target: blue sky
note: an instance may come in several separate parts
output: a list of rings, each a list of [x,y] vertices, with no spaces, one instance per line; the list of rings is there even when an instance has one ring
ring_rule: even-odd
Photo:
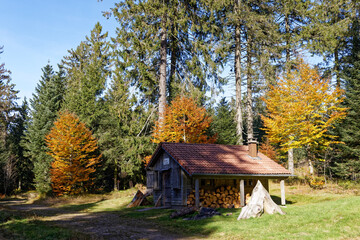
[[[115,0],[105,0],[101,1],[93,0],[30,0],[0,0],[1,11],[0,18],[0,46],[4,46],[4,51],[0,56],[0,63],[5,63],[5,68],[11,71],[12,81],[20,92],[18,97],[22,98],[25,96],[29,99],[32,95],[36,86],[42,74],[41,69],[49,62],[57,70],[56,66],[71,48],[76,48],[86,35],[88,35],[98,20],[103,26],[105,31],[109,31],[109,35],[114,35],[116,24],[115,19],[107,19],[102,16],[102,11],[107,10],[114,6]]]

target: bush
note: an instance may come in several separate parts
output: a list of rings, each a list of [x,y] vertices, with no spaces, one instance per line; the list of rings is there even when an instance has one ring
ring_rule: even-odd
[[[314,189],[323,189],[324,187],[325,181],[324,177],[307,176],[305,178],[307,181],[310,187]]]

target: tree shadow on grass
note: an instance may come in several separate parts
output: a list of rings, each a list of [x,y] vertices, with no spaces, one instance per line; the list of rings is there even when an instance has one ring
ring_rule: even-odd
[[[271,197],[273,200],[277,205],[281,205],[281,197],[273,195],[271,195]],[[296,204],[295,203],[297,202],[289,201],[291,200],[286,200],[286,205]]]
[[[175,210],[169,209],[155,209],[147,211],[137,211],[146,207],[126,208],[128,201],[120,201],[117,207],[115,203],[105,199],[96,202],[68,205],[61,207],[54,208],[44,205],[42,209],[38,204],[22,204],[17,202],[12,206],[21,209],[21,207],[27,206],[27,210],[20,210],[18,213],[24,213],[25,219],[33,220],[35,215],[37,223],[43,223],[51,226],[55,226],[88,235],[103,239],[172,239],[201,238],[206,238],[221,231],[225,233],[227,227],[232,224],[236,227],[238,223],[236,219],[241,209],[219,209],[223,216],[216,216],[207,219],[187,221],[182,218],[174,219],[170,219],[170,214]],[[16,225],[33,226],[25,221],[23,222],[17,222]],[[6,206],[11,209],[11,204]],[[53,238],[57,240],[62,238]]]

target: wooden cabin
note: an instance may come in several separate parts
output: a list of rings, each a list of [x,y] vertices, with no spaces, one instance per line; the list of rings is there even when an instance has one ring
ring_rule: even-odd
[[[211,144],[162,143],[159,144],[150,161],[146,168],[147,172],[147,189],[153,189],[154,201],[160,200],[162,206],[181,207],[189,205],[219,207],[240,207],[245,205],[245,197],[247,193],[251,194],[253,188],[259,179],[268,191],[268,179],[279,179],[281,188],[281,203],[285,206],[285,194],[284,179],[292,175],[289,171],[257,150],[257,145],[256,141],[251,141],[248,146]]]

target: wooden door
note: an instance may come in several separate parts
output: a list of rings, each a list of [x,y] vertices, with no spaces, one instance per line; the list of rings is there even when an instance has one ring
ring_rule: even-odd
[[[162,173],[162,188],[163,202],[163,206],[170,206],[171,204],[171,192],[170,171],[165,171],[163,172]]]

